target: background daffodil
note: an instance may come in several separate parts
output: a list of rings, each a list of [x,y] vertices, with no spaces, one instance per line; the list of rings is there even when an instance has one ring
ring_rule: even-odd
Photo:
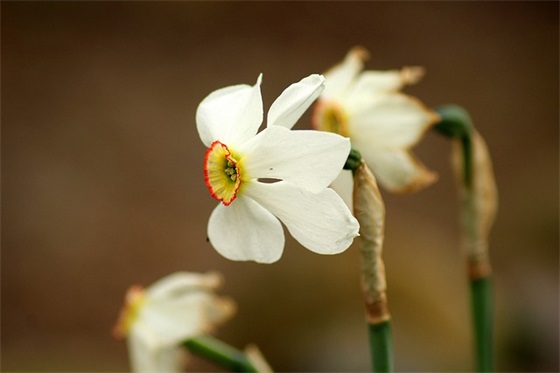
[[[211,332],[215,326],[231,318],[235,309],[234,303],[229,299],[212,294],[221,284],[222,280],[220,274],[212,272],[204,274],[185,272],[176,272],[161,279],[145,289],[140,286],[132,286],[126,294],[124,306],[114,330],[115,338],[126,338],[129,349],[131,368],[133,372],[180,372],[185,359],[184,350],[178,345],[182,342],[193,337]]]
[[[380,184],[387,190],[394,193],[412,192],[424,187],[435,181],[436,175],[430,171],[411,153],[410,149],[419,142],[425,132],[438,121],[438,115],[427,108],[415,98],[403,94],[399,91],[404,85],[414,83],[420,79],[424,71],[417,67],[386,71],[363,71],[364,60],[369,56],[365,49],[357,47],[350,50],[343,62],[335,66],[325,73],[326,86],[315,107],[312,120],[314,128],[337,133],[350,138],[353,146],[360,152]],[[351,173],[345,170],[333,185],[349,203],[351,196]]]
[[[263,263],[273,263],[281,257],[285,239],[280,220],[297,241],[310,250],[322,254],[335,254],[344,251],[358,234],[358,223],[342,200],[329,186],[342,169],[350,150],[350,140],[336,134],[317,131],[291,131],[291,128],[324,88],[324,76],[314,74],[287,88],[272,104],[267,116],[267,128],[257,133],[263,119],[263,108],[260,87],[262,76],[258,78],[255,86],[239,85],[222,88],[209,94],[199,105],[196,115],[197,128],[202,142],[208,147],[204,163],[205,182],[212,196],[221,202],[211,214],[208,225],[208,240],[220,254],[231,260],[251,260]]]

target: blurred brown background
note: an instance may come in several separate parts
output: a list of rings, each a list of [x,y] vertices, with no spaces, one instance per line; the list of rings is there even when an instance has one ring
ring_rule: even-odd
[[[369,371],[364,312],[360,296],[357,247],[333,258],[313,254],[289,238],[282,260],[272,265],[231,262],[219,256],[206,242],[206,221],[215,204],[203,183],[202,164],[204,149],[195,130],[194,112],[201,99],[214,89],[237,83],[253,84],[260,72],[264,73],[263,92],[266,109],[285,87],[312,73],[321,72],[342,59],[349,48],[361,44],[371,51],[368,69],[389,69],[421,64],[428,70],[424,81],[406,90],[432,107],[452,102],[466,107],[491,148],[500,192],[500,209],[490,244],[495,273],[497,370],[503,371],[558,371],[558,101],[558,2],[103,2],[2,2],[2,371],[127,371],[126,347],[109,336],[126,288],[133,283],[148,284],[176,270],[221,271],[227,279],[222,293],[236,299],[239,309],[236,318],[219,330],[218,337],[238,347],[256,342],[277,371]],[[430,133],[415,150],[425,163],[441,175],[437,185],[411,196],[385,196],[387,219],[385,254],[394,331],[396,367],[399,371],[467,371],[472,369],[468,293],[463,258],[458,249],[457,207],[454,185],[448,162],[449,142]],[[220,370],[196,360],[192,370]],[[309,128],[308,113],[297,126]]]

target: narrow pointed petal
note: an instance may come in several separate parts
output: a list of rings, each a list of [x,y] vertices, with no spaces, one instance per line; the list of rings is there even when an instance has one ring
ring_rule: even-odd
[[[358,233],[359,226],[357,221],[352,215],[342,199],[331,189],[325,189],[317,194],[310,193],[286,182],[279,182],[271,184],[254,183],[247,187],[246,194],[251,197],[281,220],[295,239],[309,250],[321,254],[337,254],[346,250],[351,244]]]
[[[240,149],[244,156],[241,160],[251,178],[272,178],[288,181],[300,187],[315,193],[327,187],[336,177],[344,165],[350,151],[350,142],[347,138],[331,133],[319,131],[305,130],[292,131],[278,126],[272,126],[261,132],[258,141],[251,141]]]
[[[231,260],[242,261],[255,261],[261,263],[272,263],[278,260],[282,254],[285,240],[280,222],[269,212],[252,199],[240,195],[230,206],[218,205],[211,214],[208,226],[208,235],[210,243],[221,255]],[[249,188],[252,183],[245,186]]]
[[[355,146],[361,151],[360,147],[391,148],[408,148],[419,142],[426,131],[438,121],[438,115],[413,98],[400,94],[389,94],[378,96],[374,100],[370,100],[367,105],[361,105],[353,110],[350,129],[350,135]]]
[[[262,98],[260,88],[262,75],[260,75],[255,86],[243,85],[238,85],[227,87],[214,91],[204,98],[197,108],[196,117],[197,128],[202,141],[206,146],[210,146],[212,142],[216,140],[229,145],[242,142],[254,136],[263,120],[263,113]]]
[[[270,108],[267,119],[267,126],[280,126],[288,128],[292,128],[297,121],[324,89],[324,85],[325,79],[322,75],[314,74],[303,79],[299,82],[291,85],[274,101]]]
[[[416,191],[425,187],[431,184],[437,180],[437,174],[428,170],[422,163],[406,150],[394,150],[386,151],[366,149],[359,149],[375,176],[377,180],[384,188],[393,193],[408,193]]]
[[[359,47],[355,47],[348,52],[343,62],[333,67],[325,73],[326,83],[325,89],[322,95],[321,99],[329,100],[334,99],[338,99],[341,95],[345,95],[348,90],[359,73],[363,68],[364,61],[368,56],[368,52],[363,48]]]

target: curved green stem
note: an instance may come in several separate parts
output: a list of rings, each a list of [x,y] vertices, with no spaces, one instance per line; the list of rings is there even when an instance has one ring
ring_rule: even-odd
[[[251,363],[243,352],[221,341],[209,336],[198,336],[185,341],[182,345],[191,352],[204,358],[216,364],[233,372],[257,372],[257,370]]]
[[[463,159],[464,163],[463,168],[464,174],[463,174],[465,186],[471,187],[472,181],[472,141],[471,137],[473,132],[473,127],[471,118],[466,110],[456,105],[445,105],[436,109],[436,111],[440,116],[440,122],[434,126],[434,130],[446,137],[457,139],[461,141],[463,153]]]

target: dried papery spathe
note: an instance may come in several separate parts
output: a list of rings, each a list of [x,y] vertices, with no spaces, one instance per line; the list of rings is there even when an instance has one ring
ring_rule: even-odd
[[[469,261],[469,270],[472,278],[479,278],[489,276],[491,271],[488,247],[490,231],[493,225],[496,216],[498,205],[498,193],[491,160],[487,145],[483,138],[476,130],[472,130],[470,138],[453,140],[452,153],[452,164],[460,192],[460,201],[461,205],[463,230],[462,244]],[[470,171],[466,171],[466,167],[470,167]],[[465,159],[470,156],[470,160]]]
[[[387,288],[384,264],[382,258],[382,253],[384,238],[385,216],[385,210],[383,201],[374,176],[363,161],[354,173],[354,190],[353,194],[354,208],[354,213],[360,224],[360,242],[362,285],[366,307],[366,316],[369,324],[375,324],[389,320],[390,316],[388,309],[386,292]]]

